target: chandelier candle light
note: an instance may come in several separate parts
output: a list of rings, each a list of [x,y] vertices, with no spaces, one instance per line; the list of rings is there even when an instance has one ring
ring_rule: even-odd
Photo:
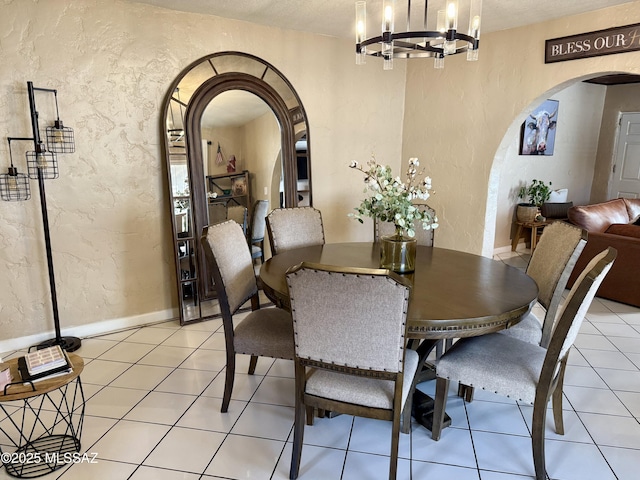
[[[392,70],[394,58],[434,58],[434,68],[444,68],[444,57],[466,52],[468,61],[476,61],[478,57],[482,0],[470,0],[468,35],[458,31],[458,0],[444,0],[443,9],[437,11],[435,25],[431,25],[432,30],[428,29],[428,19],[429,1],[425,0],[421,26],[419,30],[412,30],[411,15],[411,0],[407,0],[406,32],[399,32],[395,30],[396,11],[395,6],[396,0],[382,0],[382,16],[381,35],[367,38],[366,1],[356,1],[356,64],[364,64],[367,55],[383,58],[383,70]]]
[[[434,229],[438,227],[438,219],[426,210],[421,209],[419,204],[414,204],[415,200],[425,201],[430,197],[431,177],[425,176],[422,181],[417,178],[424,176],[424,171],[418,172],[419,162],[418,158],[410,158],[405,182],[398,176],[394,178],[390,167],[378,164],[373,156],[366,169],[354,160],[349,167],[359,170],[365,174],[365,193],[369,192],[370,196],[362,201],[359,207],[355,208],[357,213],[350,213],[349,216],[355,218],[362,224],[364,216],[376,219],[380,222],[394,223],[395,235],[381,237],[381,267],[400,273],[412,272],[415,268],[416,241],[414,223],[419,222],[424,230]]]

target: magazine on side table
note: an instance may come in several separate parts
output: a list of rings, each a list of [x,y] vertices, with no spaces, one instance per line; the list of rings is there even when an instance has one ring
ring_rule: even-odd
[[[18,358],[18,369],[23,382],[31,382],[39,380],[52,378],[56,376],[63,375],[71,372],[72,368],[71,364],[64,350],[58,344],[54,346],[31,352],[23,357]]]

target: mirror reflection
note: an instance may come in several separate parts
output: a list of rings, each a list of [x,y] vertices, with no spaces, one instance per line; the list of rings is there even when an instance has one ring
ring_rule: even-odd
[[[258,200],[269,209],[285,206],[312,205],[312,190],[307,117],[298,95],[288,81],[277,69],[257,57],[239,52],[222,52],[204,57],[188,66],[173,82],[164,104],[162,126],[165,133],[165,147],[171,204],[172,229],[176,263],[181,323],[203,320],[219,314],[213,283],[200,242],[201,229],[208,224],[233,219],[243,226],[247,235],[247,249],[262,244],[262,239],[251,236],[252,209]],[[254,258],[262,258],[259,249]]]
[[[212,99],[202,115],[201,128],[203,155],[203,171],[206,179],[205,186],[208,203],[208,217],[209,225],[232,218],[245,227],[245,234],[248,229],[248,219],[253,203],[258,199],[267,199],[271,205],[278,205],[279,191],[271,192],[272,177],[277,160],[281,153],[281,134],[279,125],[275,116],[267,104],[257,95],[241,90],[230,90],[221,93]],[[277,171],[278,185],[284,185],[281,181],[281,171]],[[247,211],[240,210],[243,206]]]

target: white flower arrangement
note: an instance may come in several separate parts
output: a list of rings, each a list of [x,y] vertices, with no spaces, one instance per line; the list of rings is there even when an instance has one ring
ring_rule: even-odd
[[[365,174],[365,193],[371,192],[371,196],[363,200],[359,207],[355,208],[356,212],[348,215],[363,223],[363,216],[375,218],[382,222],[391,222],[395,224],[396,235],[401,237],[406,236],[411,237],[415,236],[414,222],[419,222],[425,230],[438,228],[438,219],[427,211],[422,210],[412,202],[417,199],[425,201],[430,197],[430,190],[432,189],[431,178],[426,176],[420,181],[416,177],[423,177],[424,171],[418,172],[419,162],[418,158],[410,158],[405,182],[399,176],[393,177],[390,166],[380,166],[373,155],[371,159],[367,164],[366,170],[356,161],[351,162],[350,167],[359,170]]]

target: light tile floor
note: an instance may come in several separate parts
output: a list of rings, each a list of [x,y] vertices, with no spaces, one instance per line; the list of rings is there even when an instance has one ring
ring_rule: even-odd
[[[294,386],[292,362],[260,358],[255,376],[247,375],[248,358],[240,359],[229,413],[219,413],[224,383],[224,343],[220,319],[182,327],[174,321],[83,340],[79,353],[87,362],[82,378],[86,399],[86,414],[82,439],[82,451],[96,455],[97,463],[73,464],[42,478],[85,479],[271,479],[288,479],[293,423]],[[565,382],[565,436],[555,435],[550,414],[546,438],[548,472],[552,480],[636,480],[640,465],[640,309],[595,298],[570,357]],[[401,435],[398,478],[474,480],[528,479],[534,476],[530,439],[532,407],[478,390],[474,402],[465,405],[452,388],[447,410],[453,420],[439,442],[431,441],[430,432],[415,424],[411,435]],[[300,479],[387,479],[391,423],[342,415],[332,419],[318,419],[313,427],[306,428]],[[518,268],[524,268],[529,258],[525,252],[499,254],[499,259]],[[434,381],[419,385],[426,393],[433,393]],[[2,468],[0,478],[10,478]]]

